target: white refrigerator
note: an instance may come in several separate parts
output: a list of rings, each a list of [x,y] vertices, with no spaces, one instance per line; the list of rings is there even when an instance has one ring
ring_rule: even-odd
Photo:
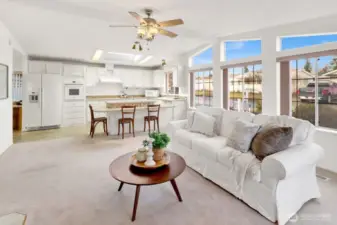
[[[48,127],[57,126],[61,125],[62,121],[62,113],[63,91],[63,85],[62,78],[61,74],[24,74],[23,77],[23,128],[26,130],[39,128],[44,127]]]

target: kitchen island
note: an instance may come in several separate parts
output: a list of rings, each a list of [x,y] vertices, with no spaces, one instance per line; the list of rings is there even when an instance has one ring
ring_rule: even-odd
[[[115,101],[106,101],[106,108],[94,108],[94,113],[100,115],[104,114],[108,119],[108,129],[109,135],[118,135],[118,119],[122,118],[121,109],[121,105],[131,105],[136,104],[135,123],[135,132],[144,131],[144,117],[148,115],[147,104],[160,104],[159,125],[160,129],[165,128],[170,121],[174,120],[174,110],[175,106],[172,104],[164,103],[160,101],[156,100],[119,100]],[[128,134],[128,125],[125,125],[125,133]],[[151,131],[153,131],[153,122],[151,122]],[[148,130],[148,125],[146,125],[146,130]]]

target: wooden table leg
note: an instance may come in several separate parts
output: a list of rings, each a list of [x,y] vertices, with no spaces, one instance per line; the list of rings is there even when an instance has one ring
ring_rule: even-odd
[[[140,190],[140,185],[137,185],[136,187],[136,191],[135,195],[134,204],[132,217],[132,221],[135,221],[137,210],[139,196]]]
[[[176,181],[173,179],[170,181],[175,192],[179,201],[182,202],[183,201],[179,192],[179,190],[177,186]]]
[[[118,191],[121,191],[124,183],[122,182],[121,181],[118,189]]]

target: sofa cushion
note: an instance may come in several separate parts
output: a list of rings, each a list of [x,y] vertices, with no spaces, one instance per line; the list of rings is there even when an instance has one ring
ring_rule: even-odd
[[[260,126],[256,124],[249,122],[241,120],[238,120],[235,122],[235,126],[231,134],[229,135],[227,143],[228,146],[236,149],[242,152],[247,152],[250,148],[251,143],[253,139],[257,133],[260,128]]]
[[[201,112],[214,117],[216,121],[214,128],[214,132],[216,135],[220,135],[221,128],[221,124],[223,112],[227,111],[226,110],[222,108],[213,107],[199,106],[196,109],[197,112]]]
[[[199,133],[194,133],[184,129],[180,129],[175,132],[174,140],[175,140],[182,145],[189,148],[190,149],[192,149],[192,140],[199,139],[199,140],[206,139],[208,138],[204,135]]]
[[[218,151],[217,155],[218,155],[217,161],[221,164],[229,168],[232,168],[233,166],[233,157],[237,156],[237,155],[241,154],[241,152],[231,147],[226,146]]]
[[[272,123],[282,127],[292,127],[293,129],[293,137],[290,146],[301,144],[308,142],[312,142],[314,133],[315,133],[315,126],[313,126],[310,122],[292,117],[283,115],[281,116],[272,116],[262,115],[258,115],[254,117],[253,122],[262,126],[268,123]]]
[[[195,112],[194,114],[194,118],[192,126],[189,130],[193,132],[195,132],[203,134],[209,136],[213,136],[215,135],[214,130],[214,128],[216,120],[214,117],[201,112]]]
[[[239,119],[250,122],[252,122],[254,117],[254,114],[247,112],[228,111],[224,111],[222,115],[221,127],[220,134],[221,136],[228,137],[231,133],[234,127],[235,123],[236,120]]]
[[[198,152],[199,154],[212,160],[215,162],[217,161],[217,157],[218,151],[226,146],[227,139],[221,136],[216,136],[218,137],[214,137],[206,139],[196,139],[192,141],[192,150]]]

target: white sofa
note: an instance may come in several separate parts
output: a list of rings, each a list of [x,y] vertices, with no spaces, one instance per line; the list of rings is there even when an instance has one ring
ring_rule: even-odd
[[[169,125],[169,131],[172,141],[170,146],[172,151],[177,153],[183,157],[186,161],[188,166],[199,173],[206,178],[209,179],[249,205],[272,222],[278,221],[278,225],[284,225],[302,206],[306,202],[311,199],[320,197],[320,193],[317,182],[316,175],[316,165],[318,160],[323,156],[324,152],[322,148],[313,142],[313,135],[315,131],[315,127],[306,121],[286,116],[278,116],[254,115],[250,113],[244,112],[227,111],[220,108],[216,108],[200,107],[195,110],[217,117],[217,126],[216,130],[217,136],[209,137],[199,133],[192,133],[187,128],[188,120],[172,121]],[[293,129],[293,139],[288,149],[284,151],[266,157],[262,162],[256,159],[252,152],[246,153],[242,153],[226,145],[227,138],[232,129],[232,122],[238,118],[261,125],[268,123],[275,123],[284,126],[291,126]],[[238,164],[243,164],[248,166],[243,170],[238,169]]]

